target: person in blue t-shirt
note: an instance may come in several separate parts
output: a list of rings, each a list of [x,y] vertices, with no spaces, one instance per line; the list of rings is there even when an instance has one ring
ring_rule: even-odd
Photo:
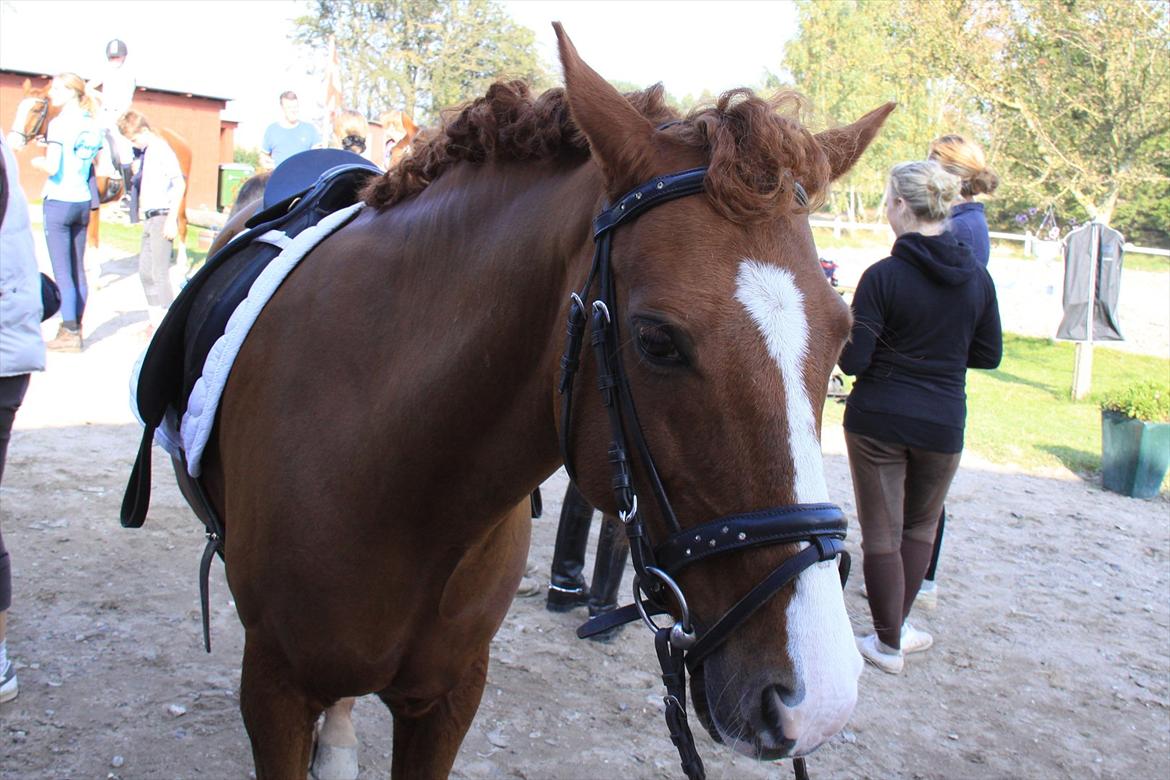
[[[320,147],[321,141],[318,130],[312,125],[299,120],[299,102],[296,94],[290,90],[280,95],[280,102],[283,115],[282,119],[269,125],[264,135],[260,156],[261,167],[271,169],[279,165],[290,156],[310,149]]]
[[[82,350],[82,322],[88,290],[84,264],[84,256],[91,205],[90,175],[95,161],[103,146],[103,133],[95,117],[95,105],[85,91],[85,82],[75,73],[60,73],[52,80],[48,95],[52,105],[60,109],[59,114],[49,122],[45,156],[31,159],[31,165],[48,174],[43,193],[43,218],[46,241],[54,276],[62,295],[61,313],[62,322],[57,335],[47,346],[51,350],[77,352]]]

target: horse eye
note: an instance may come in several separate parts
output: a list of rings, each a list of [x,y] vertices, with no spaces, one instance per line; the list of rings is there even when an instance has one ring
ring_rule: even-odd
[[[678,348],[668,326],[662,323],[650,321],[639,321],[634,324],[638,347],[645,356],[653,361],[665,363],[680,363],[685,362],[685,358]]]

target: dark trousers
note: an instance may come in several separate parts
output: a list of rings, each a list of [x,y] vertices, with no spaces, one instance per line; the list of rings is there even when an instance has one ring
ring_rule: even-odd
[[[88,289],[84,266],[86,231],[90,217],[89,202],[68,202],[45,199],[43,206],[45,235],[55,280],[61,292],[62,301],[60,313],[63,321],[73,327],[79,327],[83,316]]]
[[[2,481],[8,444],[15,415],[21,404],[29,383],[29,374],[0,377],[0,481]],[[6,611],[11,605],[12,595],[10,558],[3,541],[2,522],[0,522],[0,612]],[[4,513],[0,510],[0,521]]]
[[[900,630],[920,587],[933,553],[937,524],[949,487],[960,461],[961,453],[938,453],[845,432],[845,436],[853,482],[858,518],[862,533],[863,569],[875,630],[883,643],[895,648],[900,646]]]
[[[564,608],[587,603],[591,615],[614,610],[629,550],[624,530],[617,518],[604,514],[595,558],[592,582],[587,588],[583,575],[585,556],[594,509],[584,498],[574,484],[570,482],[564,497],[551,569],[549,600],[550,607]]]
[[[926,573],[924,579],[933,583],[935,581],[937,568],[941,550],[946,518],[946,509],[945,506],[940,511],[931,560]]]

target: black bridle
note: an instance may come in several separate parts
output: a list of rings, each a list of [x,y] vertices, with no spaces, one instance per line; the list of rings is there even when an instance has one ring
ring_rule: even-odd
[[[31,140],[45,137],[48,115],[50,106],[50,102],[47,96],[38,98],[29,98],[32,100],[39,101],[41,105],[37,112],[37,120],[34,126],[27,133],[14,128],[12,132],[22,137],[24,145]]]
[[[595,251],[591,270],[581,291],[571,295],[565,353],[562,358],[559,390],[562,396],[561,450],[568,475],[576,480],[569,444],[573,392],[586,321],[586,302],[596,279],[599,293],[591,305],[593,346],[602,401],[608,412],[611,434],[609,456],[616,507],[628,535],[635,574],[633,604],[593,618],[576,632],[583,638],[641,618],[654,634],[665,687],[666,721],[688,779],[699,780],[706,776],[686,716],[686,675],[689,669],[697,684],[691,687],[697,699],[701,696],[702,661],[727,640],[731,633],[807,567],[839,557],[842,585],[848,575],[849,557],[844,546],[847,525],[842,511],[832,503],[798,504],[721,517],[683,530],[673,511],[642,430],[621,356],[618,309],[610,252],[613,230],[659,204],[702,192],[707,168],[696,168],[658,177],[631,190],[594,219]],[[685,596],[676,578],[681,570],[699,561],[748,548],[805,542],[809,545],[784,562],[702,633],[693,625]],[[638,510],[631,468],[631,454],[636,454],[670,535],[654,546]],[[669,627],[659,627],[652,618],[671,612],[670,605],[675,604],[679,618]],[[803,758],[795,758],[796,777],[807,777]],[[808,198],[798,183],[793,194],[802,206]],[[695,702],[702,719],[710,714],[705,702]],[[718,731],[709,723],[708,729],[718,741]]]

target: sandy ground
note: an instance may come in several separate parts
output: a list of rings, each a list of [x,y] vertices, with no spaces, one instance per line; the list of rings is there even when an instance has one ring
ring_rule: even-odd
[[[140,434],[127,403],[127,376],[140,349],[145,313],[133,258],[96,258],[87,350],[81,355],[51,354],[48,371],[35,377],[17,421],[0,500],[5,538],[13,557],[15,600],[9,627],[10,654],[17,660],[22,694],[0,708],[0,778],[248,778],[251,754],[237,708],[242,635],[219,563],[212,570],[212,654],[201,647],[197,583],[202,530],[167,477],[169,465],[156,447],[154,496],[146,527],[122,530],[117,513]],[[911,657],[901,678],[866,669],[855,715],[846,729],[809,760],[815,778],[1162,778],[1170,776],[1170,499],[1143,501],[1112,495],[1066,471],[1030,474],[988,463],[969,451],[953,487],[938,607],[913,618],[937,638],[933,650]],[[517,599],[496,639],[484,701],[455,766],[455,778],[672,778],[681,776],[660,716],[661,695],[650,635],[633,626],[608,645],[579,641],[572,633],[583,614],[549,614],[541,594]],[[356,710],[363,779],[389,774],[390,718],[377,699],[366,697]],[[713,744],[696,724],[698,743],[712,778],[787,778],[791,765],[759,764]],[[545,584],[565,477],[559,472],[545,486],[546,517],[535,521],[530,563],[533,580]],[[840,429],[829,429],[824,441],[830,494],[853,517],[852,493]],[[854,578],[845,595],[857,634],[868,629],[868,610]],[[849,546],[859,556],[855,526]]]

